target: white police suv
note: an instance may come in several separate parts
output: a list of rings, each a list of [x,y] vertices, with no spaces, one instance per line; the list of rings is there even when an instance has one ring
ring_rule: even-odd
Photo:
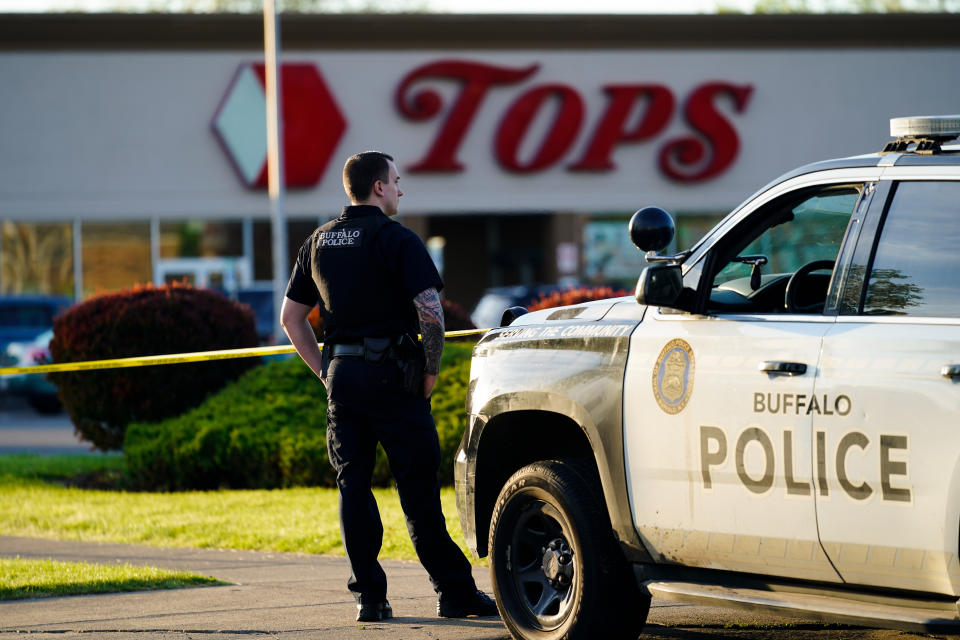
[[[960,632],[960,145],[960,116],[893,119],[890,132],[896,139],[877,154],[816,163],[783,176],[754,195],[691,248],[671,257],[655,254],[672,241],[673,220],[659,208],[641,209],[631,221],[630,233],[651,264],[640,276],[635,296],[524,314],[508,309],[501,327],[487,333],[475,348],[467,403],[468,423],[456,462],[458,510],[468,543],[480,557],[489,554],[494,588],[503,619],[516,639],[635,638],[644,625],[650,597],[772,610],[821,619],[914,630]]]

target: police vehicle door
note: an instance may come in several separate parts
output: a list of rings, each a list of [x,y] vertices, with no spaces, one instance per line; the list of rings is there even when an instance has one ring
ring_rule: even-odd
[[[796,189],[736,214],[734,226],[722,227],[704,242],[714,246],[692,256],[693,264],[685,273],[683,285],[698,292],[693,314],[652,308],[632,335],[625,384],[624,436],[631,504],[637,530],[651,550],[665,560],[693,566],[832,581],[839,580],[818,542],[811,470],[811,405],[821,341],[834,319],[822,314],[829,279],[863,185],[846,183]],[[807,276],[793,285],[790,277],[802,267]],[[785,307],[788,287],[791,291],[790,310]]]
[[[955,424],[960,411],[960,245],[960,184],[954,171],[953,181],[882,181],[857,245],[847,281],[838,295],[839,319],[826,335],[814,392],[824,410],[814,415],[815,466],[818,519],[822,544],[845,582],[960,595],[960,566],[957,561],[958,527],[960,520],[960,432]],[[900,168],[891,168],[883,177],[904,175]]]

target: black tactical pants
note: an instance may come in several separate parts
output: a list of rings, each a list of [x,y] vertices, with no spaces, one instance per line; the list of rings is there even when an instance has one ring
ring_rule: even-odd
[[[382,543],[383,530],[378,508],[371,489],[377,442],[381,443],[387,455],[413,545],[437,592],[455,596],[462,593],[472,593],[475,587],[469,562],[449,536],[441,509],[438,476],[440,457],[439,443],[428,400],[406,394],[401,388],[399,368],[392,359],[379,366],[367,364],[362,357],[340,357],[332,359],[327,374],[328,405],[327,420],[327,441],[330,460],[336,471],[340,497],[340,519],[341,533],[351,570],[348,587],[362,604],[384,600],[387,592],[386,576],[377,559]]]

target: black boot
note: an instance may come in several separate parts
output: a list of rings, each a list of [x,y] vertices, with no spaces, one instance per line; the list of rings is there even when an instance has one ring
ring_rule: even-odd
[[[393,617],[392,608],[387,600],[383,600],[382,602],[362,604],[357,605],[358,611],[356,620],[359,622],[377,622],[383,620],[389,619]]]
[[[471,615],[482,616],[498,616],[497,606],[494,600],[479,590],[475,590],[474,592],[456,596],[441,595],[438,600],[437,609],[439,617],[454,618],[463,618]]]

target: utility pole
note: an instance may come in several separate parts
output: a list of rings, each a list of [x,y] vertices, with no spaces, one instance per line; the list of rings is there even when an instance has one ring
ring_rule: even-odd
[[[268,181],[271,217],[273,268],[274,337],[277,344],[287,341],[280,322],[280,315],[288,273],[287,242],[287,232],[284,205],[285,200],[283,138],[280,65],[278,61],[280,49],[280,29],[277,17],[275,0],[263,0],[266,91],[266,121],[268,160]]]

